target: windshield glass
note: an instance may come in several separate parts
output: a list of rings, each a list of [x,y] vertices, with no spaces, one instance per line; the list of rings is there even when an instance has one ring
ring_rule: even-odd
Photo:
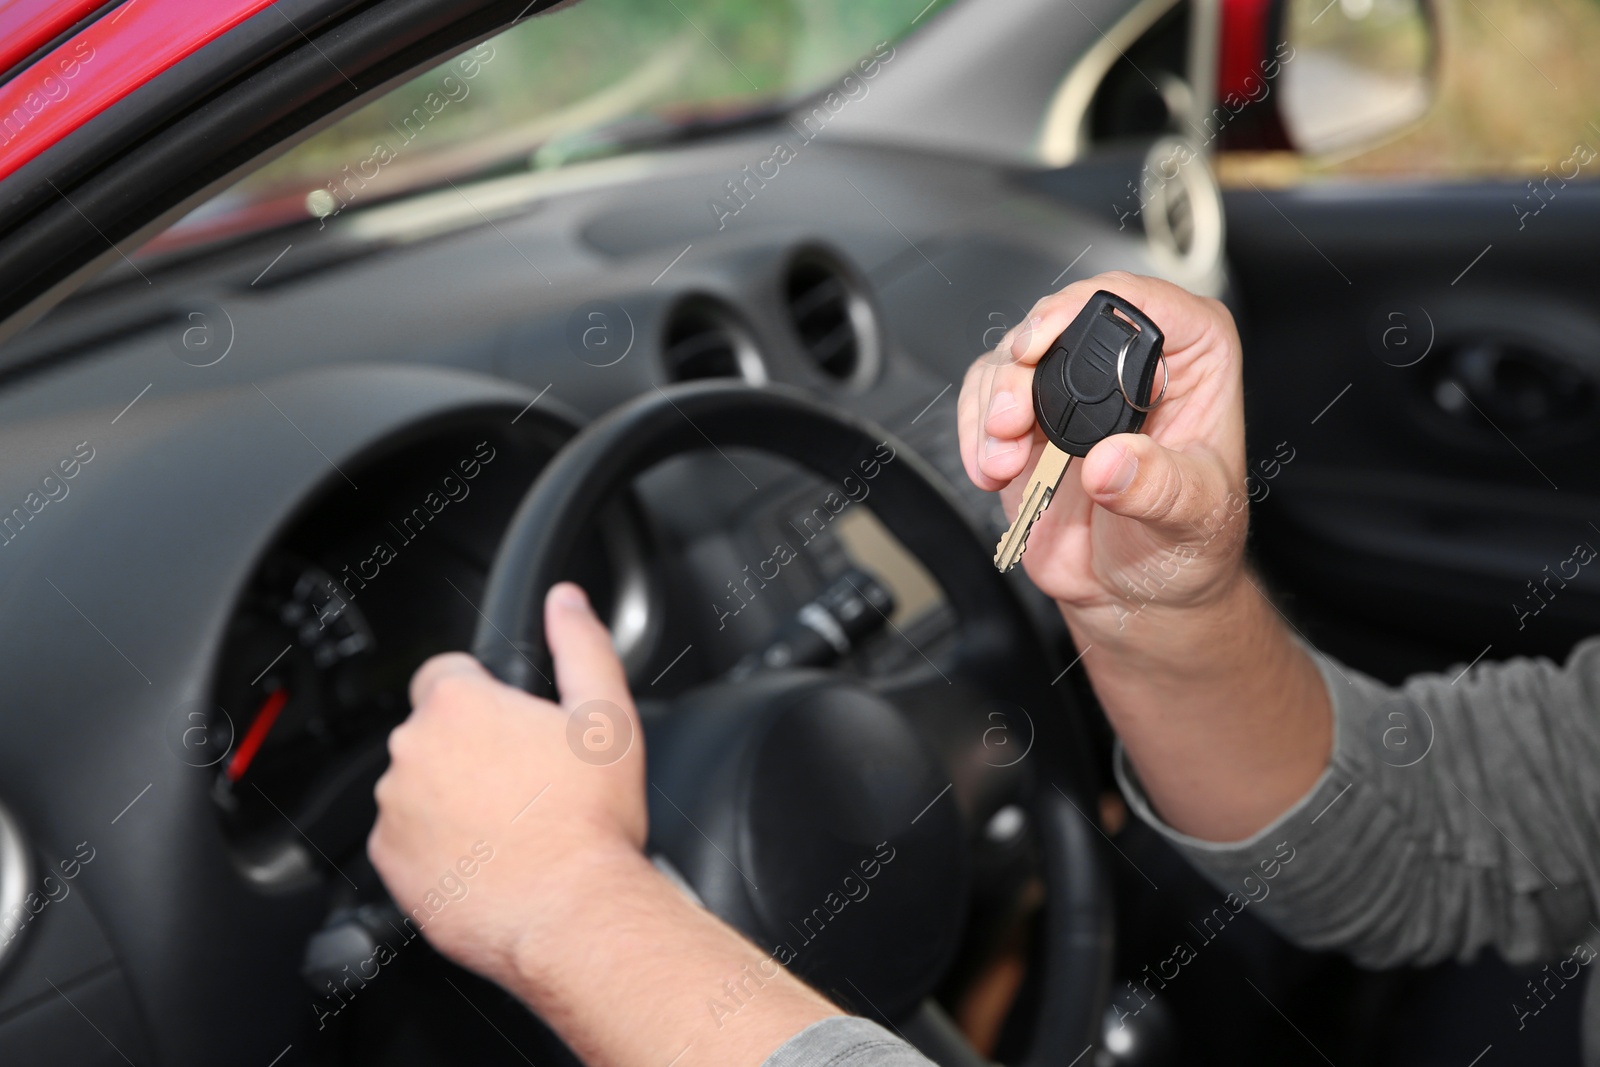
[[[724,125],[833,88],[857,100],[866,90],[862,62],[877,63],[891,44],[930,16],[945,0],[584,0],[570,8],[528,20],[396,89],[310,138],[188,216],[146,250],[156,252],[216,237],[337,213],[412,189],[486,172],[550,168],[661,140],[702,125]]]

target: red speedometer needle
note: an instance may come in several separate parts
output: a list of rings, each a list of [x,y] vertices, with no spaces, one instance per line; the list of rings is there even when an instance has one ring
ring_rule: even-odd
[[[230,782],[236,782],[245,772],[271,729],[289,696],[286,688],[279,688],[269,695],[261,706],[247,732],[225,769],[225,775]]]

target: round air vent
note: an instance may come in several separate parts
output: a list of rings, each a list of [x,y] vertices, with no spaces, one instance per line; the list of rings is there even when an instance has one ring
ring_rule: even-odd
[[[855,385],[865,385],[877,374],[878,348],[873,314],[862,285],[836,258],[816,250],[807,250],[795,256],[786,275],[784,295],[790,319],[802,347],[817,368],[831,379]]]
[[[730,309],[718,302],[703,298],[691,298],[679,304],[669,315],[664,336],[662,357],[667,376],[672,381],[731,377],[744,379],[754,385],[762,384],[768,379],[757,346],[749,332]]]

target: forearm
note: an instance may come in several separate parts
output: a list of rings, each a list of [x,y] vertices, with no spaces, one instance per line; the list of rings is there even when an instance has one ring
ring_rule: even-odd
[[[389,736],[390,765],[373,790],[380,814],[368,841],[368,855],[402,910],[439,895],[439,856],[457,855],[463,843],[493,836],[492,866],[458,870],[473,881],[471,904],[428,908],[425,936],[444,956],[502,986],[544,1019],[591,1067],[759,1067],[782,1048],[770,1067],[905,1065],[922,1062],[872,1023],[847,1017],[761,950],[692,901],[647,860],[640,849],[647,838],[644,753],[636,739],[602,761],[574,757],[571,717],[597,705],[636,738],[642,733],[610,636],[575,585],[556,585],[546,597],[546,631],[565,708],[518,691],[493,679],[478,661],[460,653],[433,657],[412,678],[413,714]]]
[[[517,950],[517,979],[512,990],[552,1026],[587,1064],[694,1067],[695,1063],[756,1067],[786,1041],[816,1021],[842,1013],[744,938],[693,903],[636,852],[592,856],[584,873],[584,892],[563,895],[561,915],[544,915]]]
[[[1063,609],[1097,695],[1157,811],[1173,828],[1208,841],[1239,841],[1272,822],[1313,786],[1328,763],[1332,745],[1332,716],[1326,688],[1317,669],[1252,579],[1242,572],[1219,596],[1197,605],[1147,604],[1137,615]]]
[[[1600,750],[1600,638],[1581,644],[1564,668],[1539,659],[1457,665],[1390,687],[1324,656],[1314,656],[1332,703],[1334,745],[1326,771],[1306,794],[1253,839],[1220,843],[1180,832],[1155,811],[1138,775],[1129,774],[1124,750],[1120,777],[1131,807],[1239,907],[1243,901],[1286,936],[1309,949],[1339,949],[1369,968],[1469,959],[1491,944],[1512,963],[1523,963],[1572,953],[1575,940],[1593,937],[1594,908],[1588,873],[1597,847],[1593,820],[1559,814],[1591,810]]]

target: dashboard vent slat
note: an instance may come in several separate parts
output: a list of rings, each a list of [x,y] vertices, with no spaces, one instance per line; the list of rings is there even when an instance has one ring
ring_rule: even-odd
[[[743,378],[753,384],[760,384],[766,380],[764,366],[751,336],[731,310],[718,302],[704,298],[690,298],[680,304],[669,314],[663,340],[662,359],[668,380],[675,381],[720,378]]]
[[[819,250],[805,250],[795,256],[785,277],[783,293],[790,323],[805,355],[828,378],[858,386],[870,381],[876,369],[876,341],[870,307],[854,279],[837,259]]]

